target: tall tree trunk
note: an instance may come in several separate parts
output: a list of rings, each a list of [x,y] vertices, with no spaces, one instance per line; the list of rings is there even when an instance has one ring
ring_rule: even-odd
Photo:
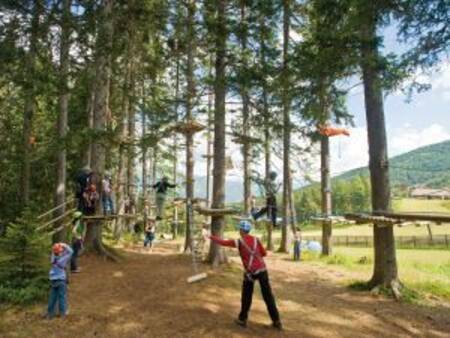
[[[142,155],[142,178],[143,200],[143,212],[144,224],[146,224],[147,223],[148,213],[147,207],[148,203],[148,187],[147,177],[148,179],[147,170],[147,146],[143,144]],[[145,137],[146,131],[146,115],[144,111],[142,109],[142,136]]]
[[[266,181],[265,189],[266,193],[269,190],[267,185],[269,178],[271,170],[271,131],[270,126],[271,122],[268,99],[268,88],[267,83],[265,77],[262,81],[262,89],[263,111],[264,139],[264,157],[265,183]],[[261,46],[260,61],[263,72],[265,72],[267,67],[266,54],[266,44],[265,40],[261,27],[264,27],[264,18],[260,18],[260,42]],[[272,234],[273,230],[272,226],[272,222],[268,221],[267,224],[267,243],[266,245],[268,250],[273,250],[273,245]]]
[[[330,165],[330,159],[329,138],[326,136],[321,136],[321,195],[322,217],[324,217],[328,220],[322,222],[322,254],[327,256],[331,254],[332,250],[331,236],[332,234],[332,227],[331,223],[328,218],[332,214],[331,195]]]
[[[211,206],[211,171],[212,149],[212,134],[211,130],[213,125],[212,106],[214,97],[212,92],[214,90],[210,86],[208,96],[208,110],[207,133],[207,149],[206,158],[207,162],[206,169],[206,191],[207,207]],[[212,79],[213,58],[212,54],[210,58],[209,69],[210,69],[209,74]]]
[[[99,133],[106,131],[107,116],[109,112],[109,97],[111,70],[111,65],[110,54],[112,50],[113,26],[113,19],[112,14],[113,4],[113,0],[102,0],[101,20],[96,47],[96,92],[94,106],[94,130]],[[97,191],[101,192],[101,180],[105,167],[105,147],[103,143],[95,139],[93,143],[92,156],[92,169],[97,177]],[[101,254],[107,254],[103,246],[102,239],[102,221],[91,224],[88,226],[85,243],[86,248],[95,250]],[[101,214],[100,202],[96,205],[97,214]]]
[[[59,99],[59,112],[57,124],[58,135],[60,142],[61,148],[58,152],[57,165],[57,183],[55,195],[55,202],[56,206],[60,206],[64,204],[66,200],[66,157],[65,138],[67,134],[69,90],[68,86],[69,66],[70,60],[69,58],[71,26],[71,0],[63,0],[62,5],[61,27],[60,48],[60,66]],[[66,229],[56,232],[53,238],[53,242],[60,242],[64,240],[66,236]],[[57,209],[54,216],[58,217],[65,213],[65,205]],[[57,229],[63,225],[64,220],[62,219],[54,224]]]
[[[368,11],[364,13],[364,20],[361,28],[363,41],[362,46],[362,63],[365,103],[369,150],[369,163],[372,197],[372,209],[376,211],[389,211],[391,201],[387,145],[382,88],[380,77],[379,59],[376,30],[376,13],[372,6],[367,6]],[[373,275],[369,283],[370,287],[382,286],[391,288],[398,297],[400,285],[398,276],[394,232],[393,227],[379,227],[375,223],[374,228],[374,244],[375,258]]]
[[[130,184],[129,183],[128,169],[129,165],[128,159],[129,151],[129,118],[132,101],[132,89],[133,55],[134,33],[133,27],[129,27],[127,38],[127,61],[123,73],[124,82],[122,89],[123,93],[121,105],[121,111],[119,119],[119,132],[120,136],[119,157],[116,185],[116,212],[120,215],[125,214],[125,202],[130,193],[129,188]],[[114,236],[117,239],[121,237],[123,231],[126,226],[127,220],[121,218],[117,218],[115,223]]]
[[[241,13],[241,33],[240,31],[241,39],[241,65],[244,76],[241,80],[241,87],[240,89],[242,101],[242,128],[244,137],[242,146],[243,160],[243,170],[244,200],[244,214],[248,215],[250,213],[251,205],[251,191],[250,168],[250,144],[246,138],[249,134],[249,106],[248,81],[246,73],[248,67],[247,62],[248,27],[246,9],[246,1],[242,0],[240,1]]]
[[[31,171],[32,141],[31,143],[32,134],[33,120],[35,114],[36,106],[36,63],[40,24],[40,20],[43,10],[43,4],[41,0],[34,0],[33,15],[31,23],[31,30],[29,50],[26,56],[26,76],[27,80],[24,85],[24,92],[25,100],[24,107],[23,130],[23,152],[22,157],[23,161],[21,171],[21,199],[23,206],[28,206],[30,199]]]
[[[89,131],[93,131],[94,127],[94,111],[95,91],[96,93],[95,86],[95,78],[91,80],[94,84],[90,85],[90,90],[89,97],[87,101],[86,118],[87,116],[87,126]],[[91,167],[92,153],[92,138],[93,137],[89,136],[89,142],[85,150],[83,160],[84,166]],[[95,69],[93,69],[93,72],[95,72]]]
[[[135,82],[134,71],[134,62],[132,62],[131,65],[130,83],[129,94],[130,96],[129,100],[128,117],[128,137],[131,142],[128,146],[127,159],[127,182],[128,186],[127,189],[128,195],[134,205],[136,205],[136,179],[135,161],[136,153],[134,143],[136,136],[136,114],[134,98],[135,94],[135,87],[134,80]]]
[[[283,123],[283,188],[282,211],[283,219],[281,235],[281,240],[279,250],[281,252],[288,252],[288,244],[289,240],[288,235],[289,213],[290,169],[290,113],[289,82],[288,56],[289,42],[290,18],[290,0],[283,0],[283,54],[282,85]]]
[[[195,1],[190,0],[187,5],[188,9],[187,22],[187,58],[186,77],[187,81],[186,110],[186,121],[191,121],[192,119],[193,100],[195,95],[194,68],[195,49],[196,50],[194,21],[196,9]],[[184,251],[191,249],[191,229],[193,225],[193,214],[191,202],[194,196],[194,167],[193,140],[194,134],[189,131],[186,135],[186,197],[187,201],[186,206],[186,226]]]
[[[225,71],[226,65],[226,42],[227,38],[226,15],[226,0],[216,0],[217,14],[215,44],[216,49],[215,72],[215,81],[214,85],[215,95],[214,134],[213,180],[213,191],[212,208],[215,209],[223,208],[225,200],[225,177],[226,173],[225,162],[226,113],[225,108],[226,86],[226,75]],[[212,242],[210,246],[209,261],[214,267],[226,261],[225,253],[217,243]],[[224,225],[224,216],[213,216],[211,220],[211,234],[222,237]]]
[[[178,122],[179,93],[180,79],[180,57],[178,51],[178,40],[176,40],[176,67],[175,100],[175,114],[176,122]],[[178,135],[175,133],[173,137],[173,149],[174,154],[173,169],[173,180],[174,184],[177,184],[178,172],[177,173],[178,167]],[[173,210],[172,234],[172,238],[175,239],[177,238],[178,230],[178,208],[175,204]]]
[[[290,222],[292,230],[294,234],[297,232],[296,227],[297,229],[297,224],[296,219],[297,221],[297,215],[295,207],[295,198],[293,190],[293,173],[291,169],[289,177],[289,193],[288,191],[289,197],[290,218]]]

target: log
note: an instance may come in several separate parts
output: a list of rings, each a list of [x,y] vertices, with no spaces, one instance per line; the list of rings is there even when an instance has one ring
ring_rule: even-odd
[[[372,213],[374,215],[387,217],[392,219],[401,220],[424,221],[428,221],[438,223],[450,223],[450,213],[404,213],[380,211],[376,211]]]
[[[217,209],[203,208],[199,206],[194,206],[194,210],[200,214],[202,215],[211,216],[217,216],[234,215],[238,213],[240,211],[233,209],[229,208]]]
[[[97,215],[87,216],[83,216],[83,219],[88,220],[104,220],[122,218],[128,218],[133,219],[139,217],[139,215],[127,214],[119,214],[117,215]]]
[[[344,214],[345,218],[351,220],[358,222],[369,223],[373,223],[377,225],[378,227],[389,226],[393,226],[393,225],[401,223],[401,221],[396,219],[389,218],[382,216],[375,216],[367,214]]]

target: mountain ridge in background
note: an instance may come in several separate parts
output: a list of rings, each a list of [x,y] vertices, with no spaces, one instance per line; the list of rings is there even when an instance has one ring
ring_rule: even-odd
[[[450,187],[450,140],[417,148],[411,151],[389,158],[391,184],[393,188],[401,186],[406,187],[420,186],[432,188],[439,188]],[[243,200],[243,181],[227,179],[225,188],[226,194],[226,203],[235,203]],[[368,167],[359,167],[361,168],[352,169],[332,178],[332,180],[349,180],[358,176],[369,176],[369,171]],[[195,196],[206,198],[206,176],[201,177],[197,176],[195,184]],[[253,191],[259,196],[258,188],[253,186]],[[294,190],[299,191],[307,186]],[[211,179],[211,188],[212,186],[212,177]]]
[[[389,158],[390,178],[392,186],[409,186],[407,187],[420,186],[434,188],[450,187],[450,140],[417,148],[411,151]],[[333,180],[347,180],[359,176],[369,176],[369,171],[368,167],[362,167],[353,169],[334,177]]]

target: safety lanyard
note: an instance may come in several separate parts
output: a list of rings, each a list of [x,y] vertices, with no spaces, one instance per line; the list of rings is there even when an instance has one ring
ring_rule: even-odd
[[[259,257],[259,254],[256,249],[257,249],[257,239],[255,236],[253,244],[253,250],[251,249],[245,241],[246,240],[239,240],[240,244],[241,242],[242,244],[250,254],[248,265],[246,268],[246,269],[249,273],[254,260],[255,255]]]

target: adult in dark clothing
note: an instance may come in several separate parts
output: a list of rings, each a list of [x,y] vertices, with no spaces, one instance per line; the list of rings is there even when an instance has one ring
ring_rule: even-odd
[[[276,195],[281,185],[281,184],[277,183],[276,180],[277,176],[276,172],[271,172],[268,178],[265,183],[266,195],[266,206],[259,210],[260,211],[253,210],[252,213],[254,220],[258,220],[263,214],[267,214],[267,216],[271,221],[274,228],[277,224],[277,204]]]
[[[77,207],[78,211],[82,211],[83,212],[85,208],[85,203],[83,196],[84,193],[88,187],[90,185],[93,172],[92,171],[89,166],[84,166],[78,173],[75,180],[76,186],[76,192],[75,194],[78,201],[78,205]]]
[[[152,186],[156,191],[156,198],[157,214],[156,218],[157,220],[161,220],[163,218],[165,203],[167,195],[167,189],[170,188],[175,188],[177,184],[172,184],[168,182],[168,177],[164,176],[162,179]]]

